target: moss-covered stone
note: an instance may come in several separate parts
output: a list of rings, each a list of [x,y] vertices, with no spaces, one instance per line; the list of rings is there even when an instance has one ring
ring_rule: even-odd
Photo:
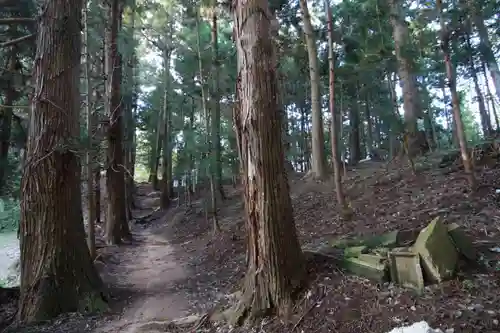
[[[404,287],[413,289],[419,293],[422,293],[424,288],[424,282],[422,270],[420,263],[420,256],[410,248],[396,248],[388,253],[390,275],[393,282]]]
[[[422,266],[426,274],[425,277],[429,279],[429,282],[439,283],[454,276],[458,258],[458,254],[453,243],[448,233],[447,227],[442,223],[439,217],[437,217],[425,228],[420,233],[413,248],[420,256],[422,260]]]
[[[358,256],[358,257],[361,261],[377,265],[380,264],[384,264],[387,260],[387,258],[373,253],[365,254],[363,253]]]
[[[343,267],[349,272],[356,275],[378,282],[382,282],[387,280],[387,265],[384,263],[373,263],[368,260],[364,260],[359,258],[350,257],[352,258],[345,258],[343,262]]]
[[[357,257],[361,254],[365,252],[367,249],[367,247],[365,246],[355,246],[353,247],[349,247],[344,249],[344,256],[347,257]]]

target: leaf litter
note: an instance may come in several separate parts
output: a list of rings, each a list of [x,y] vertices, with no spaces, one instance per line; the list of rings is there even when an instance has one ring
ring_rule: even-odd
[[[134,225],[135,243],[118,248],[103,247],[99,250],[105,263],[99,270],[111,291],[110,314],[95,316],[65,315],[70,319],[37,326],[37,330],[19,330],[15,332],[91,332],[143,332],[336,332],[355,333],[371,332],[382,333],[398,327],[426,320],[431,327],[447,332],[499,332],[500,281],[497,270],[500,254],[488,250],[499,246],[500,220],[499,199],[500,169],[485,169],[477,171],[481,183],[476,194],[467,193],[465,180],[461,173],[429,169],[414,176],[407,169],[387,173],[381,164],[370,162],[348,172],[344,185],[354,213],[352,220],[341,220],[336,206],[333,183],[320,183],[293,175],[290,180],[295,221],[303,248],[311,251],[323,247],[334,238],[366,236],[395,230],[424,227],[432,218],[439,216],[449,223],[457,223],[483,248],[484,262],[492,263],[483,270],[471,269],[463,271],[455,278],[440,285],[426,286],[423,295],[418,296],[410,290],[388,283],[377,284],[341,270],[335,262],[326,257],[307,255],[307,264],[310,280],[308,288],[297,302],[292,316],[286,321],[275,317],[265,318],[253,327],[229,327],[224,323],[212,320],[211,316],[234,303],[245,272],[245,243],[244,212],[240,189],[226,188],[228,199],[220,204],[219,213],[222,232],[213,235],[212,224],[205,220],[202,199],[195,201],[189,209],[181,206],[160,214],[154,211],[156,207],[146,207],[135,214],[143,216],[153,211],[154,218]],[[139,187],[139,201],[150,206],[151,190],[148,185],[142,183]]]

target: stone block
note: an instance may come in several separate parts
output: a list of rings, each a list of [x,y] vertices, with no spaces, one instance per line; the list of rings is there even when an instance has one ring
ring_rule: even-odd
[[[422,293],[424,289],[424,282],[422,270],[420,263],[420,256],[410,248],[396,248],[388,253],[390,277],[393,282],[403,287],[410,288],[420,293]]]
[[[382,282],[387,280],[387,265],[384,263],[373,263],[368,260],[364,260],[360,258],[351,257],[349,258],[344,258],[343,265],[346,270],[351,273],[377,282]]]
[[[347,257],[357,257],[361,254],[365,252],[367,249],[367,247],[365,246],[355,246],[353,247],[349,247],[344,249],[344,256]]]
[[[421,231],[417,239],[413,248],[421,256],[421,262],[426,278],[433,283],[439,283],[454,276],[458,258],[458,253],[448,233],[447,227],[441,221],[438,216],[426,227]]]

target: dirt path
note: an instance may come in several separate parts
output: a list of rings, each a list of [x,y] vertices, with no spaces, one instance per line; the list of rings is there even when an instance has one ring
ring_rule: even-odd
[[[96,328],[95,332],[125,332],[129,333],[146,332],[154,332],[151,327],[146,330],[146,326],[151,326],[151,322],[168,322],[188,315],[189,305],[181,291],[175,288],[175,283],[187,278],[189,274],[188,269],[175,258],[175,248],[161,236],[161,231],[168,222],[169,218],[175,219],[175,214],[168,214],[162,216],[146,229],[137,226],[133,232],[134,240],[132,244],[120,247],[104,260],[106,268],[102,270],[103,280],[112,287],[112,293],[118,297],[116,308],[123,307],[121,313]]]

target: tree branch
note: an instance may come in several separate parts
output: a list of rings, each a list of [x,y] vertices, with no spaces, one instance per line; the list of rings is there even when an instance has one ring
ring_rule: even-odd
[[[29,108],[32,106],[28,105],[6,105],[0,104],[0,109],[4,109],[5,107],[5,109],[16,108]]]
[[[35,19],[33,18],[26,18],[15,17],[11,18],[0,18],[0,25],[7,25],[21,23],[31,23],[35,21]]]
[[[0,48],[4,48],[15,45],[22,42],[32,39],[37,36],[36,35],[35,33],[32,34],[28,35],[17,38],[0,44]]]

